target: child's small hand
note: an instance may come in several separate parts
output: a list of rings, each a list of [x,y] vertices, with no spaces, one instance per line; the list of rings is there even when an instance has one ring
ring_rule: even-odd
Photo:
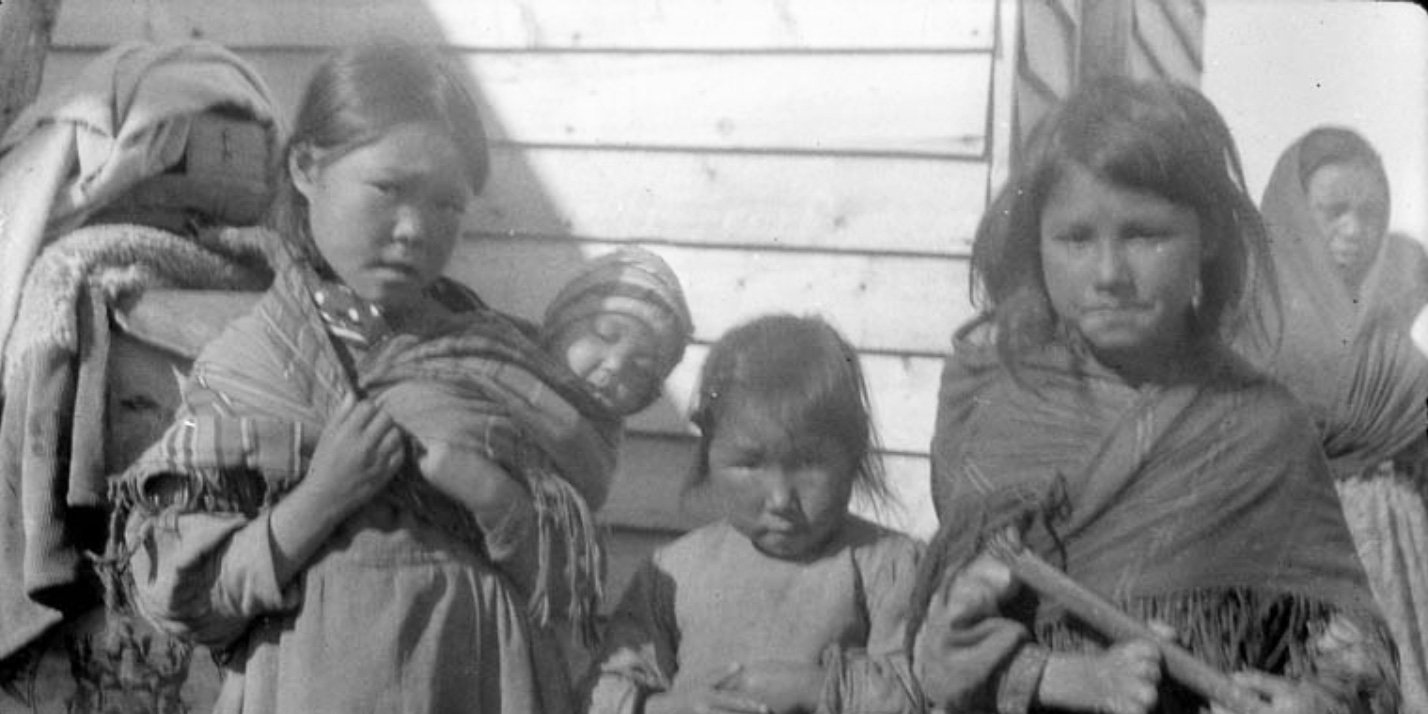
[[[1085,711],[1105,712],[1109,714],[1146,714],[1156,705],[1162,669],[1161,655],[1158,645],[1145,641],[1133,641],[1116,645],[1100,655],[1053,655],[1047,663],[1038,694],[1042,705]]]
[[[726,678],[720,687],[721,691],[736,692],[762,702],[775,714],[793,714],[799,712],[812,712],[816,710],[821,696],[825,673],[823,669],[817,665],[781,660],[760,660],[745,663],[737,673]]]
[[[772,710],[763,702],[744,694],[725,689],[742,673],[743,667],[737,664],[733,664],[728,667],[711,671],[695,677],[686,677],[679,687],[665,692],[651,694],[645,701],[644,714],[772,714]]]
[[[329,499],[333,508],[342,513],[351,512],[381,491],[396,474],[404,458],[402,435],[392,418],[372,403],[349,394],[340,404],[324,428],[314,452],[307,476],[303,482],[307,488]]]

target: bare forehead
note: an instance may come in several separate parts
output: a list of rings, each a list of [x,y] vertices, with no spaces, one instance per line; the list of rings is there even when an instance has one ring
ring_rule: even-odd
[[[1374,168],[1364,164],[1355,162],[1344,162],[1327,164],[1316,169],[1310,176],[1306,188],[1311,197],[1362,198],[1382,198],[1387,196],[1388,186],[1383,176]]]
[[[642,347],[647,346],[652,351],[657,347],[658,339],[653,328],[644,321],[623,312],[610,311],[593,314],[587,322],[588,326],[596,332],[610,336],[616,336],[637,344]]]
[[[1177,203],[1155,192],[1114,182],[1078,165],[1073,164],[1059,173],[1051,183],[1042,207],[1042,223],[1077,223],[1090,220],[1138,220],[1181,217],[1192,218],[1196,215],[1191,208]]]
[[[454,173],[460,175],[462,171],[462,163],[455,142],[446,131],[437,125],[424,123],[411,123],[392,127],[374,140],[354,148],[337,158],[333,163],[341,163],[358,170],[377,171],[417,175]]]

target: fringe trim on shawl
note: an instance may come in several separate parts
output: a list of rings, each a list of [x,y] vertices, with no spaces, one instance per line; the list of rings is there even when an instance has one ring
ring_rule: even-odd
[[[516,472],[523,477],[533,499],[536,521],[538,574],[527,605],[536,625],[549,626],[558,600],[567,600],[566,615],[589,646],[597,640],[596,619],[604,594],[605,559],[601,536],[593,513],[576,489],[557,474],[534,445],[520,441]],[[142,481],[120,478],[111,484],[110,538],[103,556],[90,555],[103,586],[106,609],[113,613],[132,614],[134,584],[130,561],[137,549],[148,545],[151,533],[144,531],[126,535],[127,522],[135,511],[157,519],[149,528],[173,527],[165,522],[187,512],[236,513],[251,518],[276,504],[297,482],[294,478],[273,474],[258,477],[248,472],[207,469],[184,474],[158,474]],[[484,548],[484,534],[471,515],[412,473],[402,473],[388,489],[386,497],[452,535],[479,548]],[[560,599],[554,591],[556,581],[568,593]]]
[[[1335,694],[1361,705],[1352,711],[1385,714],[1399,711],[1398,654],[1387,625],[1376,612],[1345,609],[1306,594],[1247,587],[1206,588],[1134,599],[1116,604],[1138,620],[1159,620],[1174,628],[1179,643],[1217,669],[1229,673],[1250,667],[1293,678],[1309,676],[1333,688]],[[952,581],[983,549],[986,535],[1014,525],[1022,532],[1043,528],[1059,552],[1059,540],[1049,523],[1067,506],[1060,482],[1040,497],[1030,492],[1018,495],[1025,508],[991,519],[985,510],[963,522],[974,523],[978,538],[965,538],[960,529],[940,528],[925,552],[912,598],[913,614],[906,633],[905,650],[910,655],[934,593]],[[1033,629],[1037,641],[1055,651],[1079,652],[1104,650],[1111,642],[1082,621],[1056,607],[1034,616],[1035,599],[1018,598],[1008,605],[1029,619],[1036,619]],[[1167,682],[1161,712],[1181,711],[1174,702],[1193,701],[1198,697],[1174,682]],[[1350,618],[1359,640],[1338,640],[1329,632],[1338,616]]]
[[[568,594],[565,616],[575,625],[584,645],[593,646],[597,641],[596,616],[604,596],[603,585],[605,569],[604,549],[594,516],[584,498],[549,465],[550,461],[532,444],[523,439],[518,442],[516,475],[524,479],[534,504],[537,539],[537,575],[528,606],[535,623],[543,627],[551,624],[554,596],[551,590],[554,583],[561,582]],[[557,556],[557,549],[563,542],[565,551]],[[556,573],[555,569],[563,561],[563,573]]]
[[[139,548],[152,546],[151,532],[155,528],[174,528],[177,515],[188,512],[233,513],[252,518],[262,509],[272,506],[297,480],[273,475],[257,478],[246,473],[216,469],[197,469],[189,473],[158,473],[143,479],[123,478],[112,480],[109,489],[111,512],[105,554],[91,554],[90,558],[102,584],[106,611],[127,617],[137,614],[132,606],[135,585],[130,561]],[[128,520],[136,512],[159,520],[132,534],[127,533]]]
[[[1396,712],[1398,708],[1398,687],[1383,685],[1397,682],[1398,663],[1392,637],[1382,620],[1367,613],[1350,612],[1307,595],[1242,587],[1202,589],[1159,596],[1137,598],[1117,604],[1127,613],[1143,621],[1158,620],[1174,627],[1178,642],[1217,670],[1228,673],[1248,669],[1257,669],[1294,679],[1311,678],[1335,690],[1333,694],[1366,704],[1365,712]],[[1037,641],[1055,651],[1072,652],[1100,651],[1111,643],[1087,624],[1058,609],[1039,614],[1034,628]],[[1338,639],[1330,630],[1338,617],[1349,617],[1358,639]]]
[[[130,613],[134,584],[128,563],[138,548],[149,546],[150,530],[126,534],[128,520],[136,512],[154,519],[147,528],[173,528],[178,514],[194,512],[240,514],[249,519],[272,507],[297,484],[298,478],[285,474],[260,474],[239,469],[196,469],[188,473],[158,473],[143,479],[118,479],[111,483],[110,500],[112,507],[109,530],[110,535],[104,556],[91,556],[104,588],[105,604],[111,612]],[[483,539],[474,518],[411,472],[407,471],[398,475],[380,498],[392,499],[399,506],[458,538],[480,547]]]

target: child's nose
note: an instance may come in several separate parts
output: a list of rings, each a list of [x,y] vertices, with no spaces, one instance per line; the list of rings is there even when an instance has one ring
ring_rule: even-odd
[[[606,355],[604,361],[604,365],[607,371],[612,374],[619,374],[627,364],[627,359],[621,350],[611,350]]]
[[[397,207],[393,230],[393,236],[396,240],[409,242],[423,238],[426,230],[427,219],[422,210],[417,206],[408,204]]]
[[[797,502],[796,493],[792,483],[791,475],[786,469],[776,468],[770,474],[766,484],[766,505],[768,510],[776,512],[787,510]]]

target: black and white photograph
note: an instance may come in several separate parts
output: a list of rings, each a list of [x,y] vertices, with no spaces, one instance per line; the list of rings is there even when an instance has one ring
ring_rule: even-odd
[[[1428,8],[1405,0],[0,0],[0,714],[1041,714],[1428,714]]]

